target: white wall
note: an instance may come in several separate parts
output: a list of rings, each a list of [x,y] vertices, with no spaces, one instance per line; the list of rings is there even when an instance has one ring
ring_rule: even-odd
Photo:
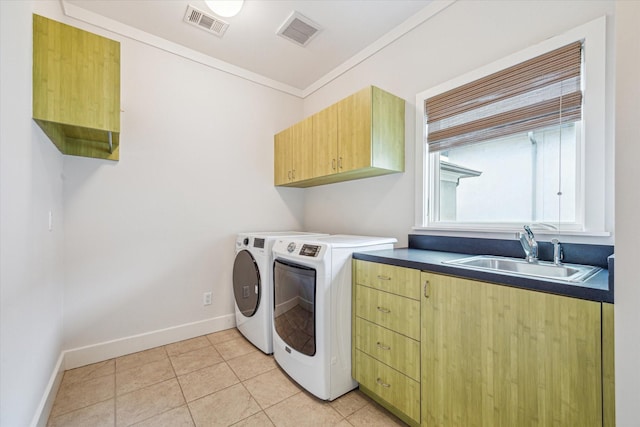
[[[406,173],[347,183],[307,189],[305,207],[305,225],[310,228],[327,224],[330,232],[356,232],[364,234],[385,234],[396,237],[403,243],[413,224],[414,130],[413,101],[417,93],[552,36],[607,14],[607,101],[606,190],[606,227],[612,231],[615,218],[616,272],[615,276],[616,406],[617,425],[624,427],[638,427],[637,405],[640,400],[640,334],[637,329],[640,324],[640,287],[638,283],[637,261],[640,257],[638,214],[640,210],[640,196],[638,192],[640,148],[640,87],[637,82],[640,71],[640,2],[626,1],[609,2],[583,1],[553,2],[458,1],[437,16],[320,90],[305,100],[305,115],[311,114],[340,99],[367,84],[375,84],[406,99],[409,110],[407,114]],[[593,240],[609,244],[615,242],[613,237]],[[615,176],[613,171],[615,145]]]
[[[315,93],[305,100],[305,115],[311,114],[369,84],[374,84],[407,100],[406,127],[406,173],[307,189],[305,207],[305,226],[312,228],[327,224],[330,232],[355,232],[365,234],[384,234],[398,238],[400,245],[406,244],[407,235],[414,225],[415,149],[415,95],[420,92],[604,15],[613,15],[615,3],[608,1],[565,1],[551,2],[529,1],[461,1],[457,2]],[[609,186],[607,220],[608,229],[613,229],[613,144],[609,143],[607,160]],[[610,90],[608,102],[612,104],[613,97]],[[612,237],[603,243],[613,243]],[[511,234],[497,237],[511,238]],[[613,34],[613,28],[608,28],[609,34]],[[613,55],[612,48],[608,57]]]
[[[640,193],[637,186],[640,181],[640,169],[637,164],[640,157],[640,85],[638,81],[640,74],[640,33],[638,26],[640,19],[640,2],[631,2],[621,1],[616,3],[616,46],[617,50],[616,91],[616,225],[617,232],[616,243],[615,333],[616,393],[617,425],[622,427],[639,425],[638,408],[640,401],[640,370],[638,364],[640,360],[640,286],[637,266],[640,255],[638,219],[640,210]]]
[[[27,426],[38,412],[50,378],[54,378],[62,351],[221,317],[233,326],[231,279],[235,234],[241,231],[302,229],[304,190],[273,188],[273,134],[302,118],[302,100],[89,25],[64,16],[57,1],[0,1],[2,24],[1,194],[2,198],[1,305],[1,389],[0,426]],[[37,13],[121,41],[122,119],[120,162],[62,156],[31,119],[31,12]],[[213,291],[213,305],[202,306],[202,292]],[[53,232],[48,231],[48,210],[53,212]]]
[[[241,231],[302,229],[303,190],[281,189],[273,187],[273,134],[302,117],[302,100],[125,38],[121,40],[121,142],[119,163],[66,156],[64,161],[65,253],[65,348],[75,348],[208,319],[226,317],[234,324],[231,279],[236,234]],[[213,291],[213,305],[203,307],[202,296],[205,291]],[[119,39],[118,35],[106,33],[110,38]],[[70,20],[75,25],[98,31]]]
[[[0,156],[0,411],[0,426],[25,426],[30,423],[41,400],[62,349],[63,307],[63,249],[62,156],[31,119],[31,11],[29,2],[0,1]],[[48,214],[51,209],[53,216],[53,231],[48,231]]]

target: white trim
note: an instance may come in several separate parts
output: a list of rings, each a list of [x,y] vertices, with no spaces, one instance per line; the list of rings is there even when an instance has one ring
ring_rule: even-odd
[[[600,100],[589,102],[588,107],[583,110],[584,142],[581,147],[584,164],[580,171],[583,184],[578,195],[578,202],[583,204],[582,208],[584,219],[584,228],[582,232],[569,231],[565,234],[592,236],[611,236],[611,230],[606,230],[605,182],[606,172],[605,153],[606,149],[605,106],[606,58],[606,17],[604,16],[587,23],[489,64],[435,86],[416,95],[416,144],[415,229],[424,230],[442,230],[483,232],[494,232],[497,228],[478,226],[467,228],[463,225],[450,228],[435,224],[430,224],[428,216],[433,207],[425,207],[425,186],[429,181],[429,156],[425,147],[424,100],[430,97],[478,79],[497,71],[507,68],[577,40],[585,40],[585,59],[584,98]],[[588,187],[589,194],[584,193]]]
[[[31,427],[45,427],[52,409],[54,402],[64,374],[64,358],[65,352],[62,352],[59,357],[51,375],[50,379],[45,390],[42,398],[37,408],[34,416],[30,424]]]
[[[235,314],[227,315],[167,328],[91,345],[64,351],[64,370],[72,369],[78,367],[153,348],[235,327]]]
[[[228,329],[235,327],[235,314],[218,317],[190,323],[91,345],[63,351],[60,355],[51,375],[50,379],[29,427],[45,427],[47,422],[63,377],[64,371],[82,366],[107,360],[117,357],[184,340]]]
[[[86,23],[157,48],[165,51],[253,82],[303,99],[307,97],[368,58],[454,3],[457,0],[436,0],[370,45],[304,89],[300,89],[280,82],[220,60],[186,47],[92,12],[70,3],[65,0],[60,0],[61,7],[65,15]]]
[[[261,75],[212,57],[194,50],[143,31],[122,23],[97,14],[63,0],[60,0],[64,14],[70,17],[105,30],[159,49],[167,52],[238,77],[297,97],[302,97],[302,90],[265,77]]]
[[[60,355],[31,423],[31,427],[45,427],[63,377],[64,371],[70,369],[153,348],[235,327],[235,314],[218,317],[190,323],[155,331],[73,349],[63,351]]]
[[[305,98],[348,71],[357,65],[375,54],[393,42],[453,4],[457,0],[434,0],[423,9],[383,36],[375,42],[364,49],[304,89],[302,93],[302,98]]]

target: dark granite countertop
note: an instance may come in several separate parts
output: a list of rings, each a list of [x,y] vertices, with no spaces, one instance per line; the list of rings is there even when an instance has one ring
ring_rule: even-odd
[[[426,249],[404,248],[387,250],[354,253],[352,258],[368,261],[416,269],[509,286],[600,302],[614,303],[613,290],[609,283],[609,271],[604,268],[585,282],[577,283],[565,282],[511,275],[503,273],[477,270],[450,265],[442,262],[471,256],[470,254]]]

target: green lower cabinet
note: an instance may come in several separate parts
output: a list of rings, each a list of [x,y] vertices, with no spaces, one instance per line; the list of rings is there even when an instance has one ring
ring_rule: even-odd
[[[601,303],[423,272],[421,279],[429,285],[422,307],[422,424],[429,426],[603,426],[602,311]]]
[[[408,424],[416,426],[420,424],[421,415],[420,356],[420,274],[415,270],[357,260],[354,261],[352,337],[352,375],[359,383],[362,391]]]
[[[360,384],[360,389],[409,425],[475,427],[554,426],[615,427],[614,342],[614,305],[431,273],[356,260],[354,260],[352,343],[353,376]],[[418,334],[413,326],[415,322],[419,323]]]

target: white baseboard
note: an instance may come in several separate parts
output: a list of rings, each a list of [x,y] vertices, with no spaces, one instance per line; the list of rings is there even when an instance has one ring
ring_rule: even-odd
[[[65,352],[62,352],[59,357],[43,395],[43,396],[34,416],[31,423],[31,427],[45,427],[47,423],[49,415],[53,406],[54,402],[64,374],[64,356]]]
[[[67,370],[125,355],[184,340],[235,327],[235,314],[227,315],[145,333],[91,345],[64,351],[64,369]]]
[[[62,352],[52,373],[49,382],[31,423],[31,427],[45,427],[63,377],[64,371],[93,363],[99,362],[132,353],[228,329],[235,327],[235,314],[218,317],[190,323],[155,331],[68,350]]]

